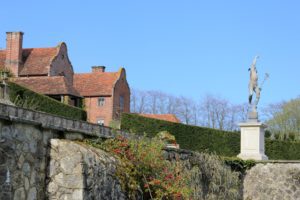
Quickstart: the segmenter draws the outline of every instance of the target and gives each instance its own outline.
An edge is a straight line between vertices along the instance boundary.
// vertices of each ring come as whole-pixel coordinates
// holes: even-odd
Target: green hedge
[[[168,131],[175,136],[178,144],[180,144],[180,148],[187,149],[195,151],[204,152],[204,151],[211,152],[215,152],[219,155],[226,156],[236,156],[239,152],[240,145],[239,142],[240,135],[236,132],[229,132],[213,129],[194,126],[187,125],[178,123],[174,123],[166,121],[153,119],[144,117],[134,114],[127,114],[123,113],[121,121],[121,129],[127,130],[131,132],[138,133],[146,133],[150,136],[154,136],[156,134],[161,131]]]
[[[10,99],[11,101],[16,103],[17,106],[19,106],[44,112],[64,117],[77,120],[86,120],[87,117],[86,113],[87,112],[82,109],[64,104],[47,96],[36,93],[24,87],[12,82],[9,82],[9,93]]]
[[[266,155],[270,158],[268,159],[277,160],[300,160],[300,142],[292,141],[286,141],[274,140],[266,139],[265,145],[266,153]]]
[[[131,114],[123,113],[121,121],[121,129],[140,134],[146,133],[150,136],[153,136],[161,131],[168,131],[176,137],[176,141],[179,143],[181,148],[202,152],[214,152],[221,156],[233,157],[238,155],[240,151],[240,132],[231,132],[202,127],[187,125],[143,117],[136,114]],[[271,159],[294,160],[300,160],[300,142],[274,141],[266,139],[266,155]]]

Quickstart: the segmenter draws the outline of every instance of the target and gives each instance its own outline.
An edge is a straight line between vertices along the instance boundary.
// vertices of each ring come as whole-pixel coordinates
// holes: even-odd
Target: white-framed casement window
[[[104,124],[104,119],[100,118],[97,119],[97,124],[101,125],[102,127]]]
[[[100,107],[104,106],[105,102],[105,98],[103,97],[99,97],[98,100],[98,106]]]

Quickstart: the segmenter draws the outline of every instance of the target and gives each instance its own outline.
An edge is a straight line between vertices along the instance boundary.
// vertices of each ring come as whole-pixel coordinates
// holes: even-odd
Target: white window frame
[[[105,98],[103,97],[98,97],[97,102],[98,107],[103,107],[105,104]]]

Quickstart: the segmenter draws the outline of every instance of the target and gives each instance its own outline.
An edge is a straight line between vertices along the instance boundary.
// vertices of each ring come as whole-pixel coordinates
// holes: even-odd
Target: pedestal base
[[[251,160],[249,159],[254,160],[268,160],[268,157],[264,154],[240,154],[236,157],[243,159],[244,160]]]
[[[268,160],[268,158],[265,154],[265,148],[264,131],[266,127],[264,124],[257,121],[253,121],[251,120],[249,121],[244,123],[240,123],[239,125],[241,129],[241,151],[238,157],[245,160],[247,159],[260,160]]]
[[[258,115],[257,111],[250,111],[252,112],[248,112],[248,122],[259,122],[258,119]]]

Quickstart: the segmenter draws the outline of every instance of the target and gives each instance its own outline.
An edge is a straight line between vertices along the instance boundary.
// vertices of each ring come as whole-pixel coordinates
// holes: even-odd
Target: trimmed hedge
[[[300,142],[294,141],[288,141],[274,140],[266,139],[265,142],[266,155],[270,158],[268,159],[277,160],[300,160]]]
[[[21,104],[25,107],[36,110],[68,118],[78,120],[86,120],[87,116],[86,112],[82,109],[64,104],[47,96],[36,93],[31,90],[12,82],[9,82],[9,95],[12,102],[16,101],[21,102]]]
[[[220,156],[233,157],[237,156],[240,151],[240,132],[231,132],[202,127],[188,125],[143,117],[136,114],[123,113],[121,120],[121,129],[140,134],[147,133],[151,137],[162,131],[167,131],[174,135],[178,144],[180,144],[180,148],[203,152],[214,152]],[[270,159],[293,160],[300,160],[300,142],[280,141],[266,139],[266,154]]]
[[[131,114],[123,113],[121,120],[121,129],[140,134],[146,133],[151,137],[161,131],[167,131],[174,135],[178,144],[180,144],[180,148],[185,149],[202,152],[214,152],[222,156],[235,156],[239,153],[240,145],[240,134],[236,132],[229,132],[213,129],[201,127],[187,125],[179,123],[174,123],[166,121],[148,118],[140,116],[136,114]]]

